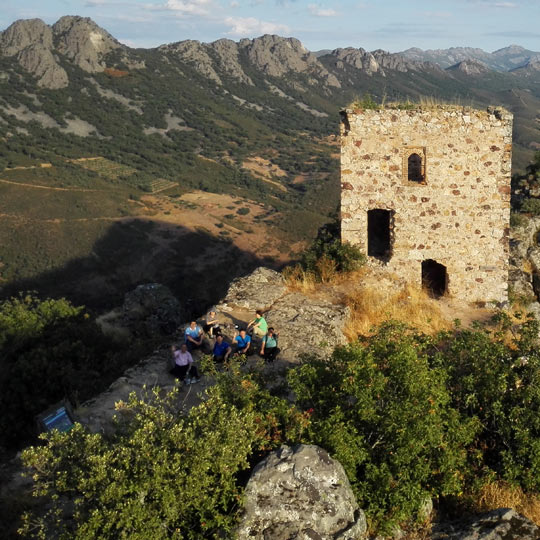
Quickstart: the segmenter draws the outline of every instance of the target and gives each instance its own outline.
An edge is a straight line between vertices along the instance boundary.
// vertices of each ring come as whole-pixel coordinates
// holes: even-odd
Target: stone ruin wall
[[[382,209],[391,210],[391,254],[385,263],[369,256],[369,264],[383,265],[398,277],[420,287],[422,280],[422,262],[431,259],[445,266],[447,271],[447,293],[456,298],[471,302],[508,301],[508,278],[512,115],[503,109],[467,110],[460,107],[441,106],[411,110],[390,109],[382,110],[347,110],[342,113],[341,136],[341,203],[342,239],[358,246],[367,254],[368,230],[367,210]],[[423,181],[416,182],[408,180],[407,159],[413,152],[421,156]]]

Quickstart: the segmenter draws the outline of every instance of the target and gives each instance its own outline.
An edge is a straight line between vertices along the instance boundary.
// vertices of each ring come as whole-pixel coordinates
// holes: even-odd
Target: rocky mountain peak
[[[40,19],[36,19],[20,20],[16,21],[4,31],[0,33],[0,53],[4,56],[13,56],[19,53],[31,45],[38,45],[47,49],[52,49],[53,43],[53,36],[51,28]]]
[[[519,54],[526,53],[526,49],[524,47],[514,44],[512,44],[508,46],[497,50],[492,53],[494,55]]]
[[[446,70],[452,72],[460,72],[466,75],[472,76],[479,75],[486,73],[490,71],[488,67],[483,63],[476,60],[468,59],[460,62],[450,67]]]
[[[36,77],[38,86],[54,89],[62,88],[68,85],[68,77],[66,72],[57,62],[53,54],[53,33],[51,28],[39,19],[18,20],[0,34],[0,54],[4,56],[16,56],[18,63],[27,71]]]
[[[377,73],[386,76],[385,70],[393,70],[403,72],[418,70],[426,66],[414,61],[408,60],[399,54],[393,54],[381,49],[369,52],[361,48],[337,48],[329,54],[337,59],[336,66],[338,69],[343,67],[343,64],[346,63],[370,75]]]
[[[82,69],[91,73],[103,71],[106,66],[102,62],[102,57],[113,50],[123,47],[118,41],[89,18],[85,18],[77,16],[64,16],[53,25],[54,38],[57,51],[69,58]]]
[[[341,86],[336,77],[327,71],[314,54],[312,53],[296,38],[285,38],[275,35],[266,35],[253,39],[243,39],[239,42],[238,47],[245,50],[251,63],[268,76],[280,77],[291,71],[311,75],[309,84],[318,84],[322,78],[326,85],[337,87]]]

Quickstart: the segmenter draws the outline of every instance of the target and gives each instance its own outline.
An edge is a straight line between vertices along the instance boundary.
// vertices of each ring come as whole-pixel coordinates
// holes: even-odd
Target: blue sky
[[[267,33],[298,37],[309,50],[329,49],[350,46],[371,50],[380,48],[394,52],[415,46],[423,49],[456,46],[478,47],[490,51],[515,43],[540,52],[540,0],[429,0],[408,1],[386,0],[340,0],[333,2],[310,0],[3,0],[0,15],[0,28],[5,28],[17,19],[38,17],[51,24],[63,15],[78,15],[90,17],[119,40],[130,46],[147,47],[188,39],[211,41],[225,37],[236,40],[243,37],[254,37]]]

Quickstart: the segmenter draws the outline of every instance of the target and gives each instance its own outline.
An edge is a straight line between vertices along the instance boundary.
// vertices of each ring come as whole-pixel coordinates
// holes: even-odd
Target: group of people
[[[184,341],[179,348],[173,345],[172,349],[174,364],[171,373],[187,384],[193,384],[199,382],[200,376],[191,354],[193,350],[202,347],[205,332],[210,338],[215,340],[212,352],[213,360],[220,363],[228,360],[231,355],[251,355],[254,351],[254,345],[253,336],[257,337],[260,341],[259,355],[268,362],[273,362],[280,350],[278,346],[278,335],[273,328],[268,326],[261,310],[257,310],[254,319],[249,322],[246,328],[236,327],[236,332],[231,345],[225,340],[215,311],[210,311],[207,315],[203,327],[199,326],[196,321],[191,321],[184,333]]]

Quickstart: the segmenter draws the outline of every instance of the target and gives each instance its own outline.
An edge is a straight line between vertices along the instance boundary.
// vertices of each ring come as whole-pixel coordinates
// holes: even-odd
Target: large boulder
[[[432,540],[540,540],[540,528],[531,521],[513,510],[508,508],[501,508],[477,517],[466,522],[461,521],[443,524],[434,527],[432,534]]]
[[[174,333],[178,327],[187,317],[180,303],[166,286],[157,283],[141,284],[125,295],[122,311],[123,322],[134,334],[146,336],[169,335]]]
[[[336,346],[348,343],[343,331],[350,312],[349,308],[323,299],[311,298],[297,292],[292,292],[279,299],[265,315],[269,325],[275,327],[279,332],[279,345],[283,356],[289,359],[300,359],[303,354],[315,352],[325,354],[332,352]]]
[[[330,457],[325,450],[313,445],[299,445],[293,449],[285,446],[274,452],[256,466],[246,487],[244,515],[237,531],[238,539],[262,539],[283,540],[287,539],[348,540],[364,538],[367,526],[364,513],[359,509],[347,478],[341,464]]]
[[[287,293],[287,289],[282,275],[276,271],[263,267],[259,267],[249,275],[245,277],[235,279],[229,287],[227,295],[223,301],[217,308],[221,311],[230,311],[235,308],[241,308],[253,311],[257,309],[269,309],[276,301]]]

